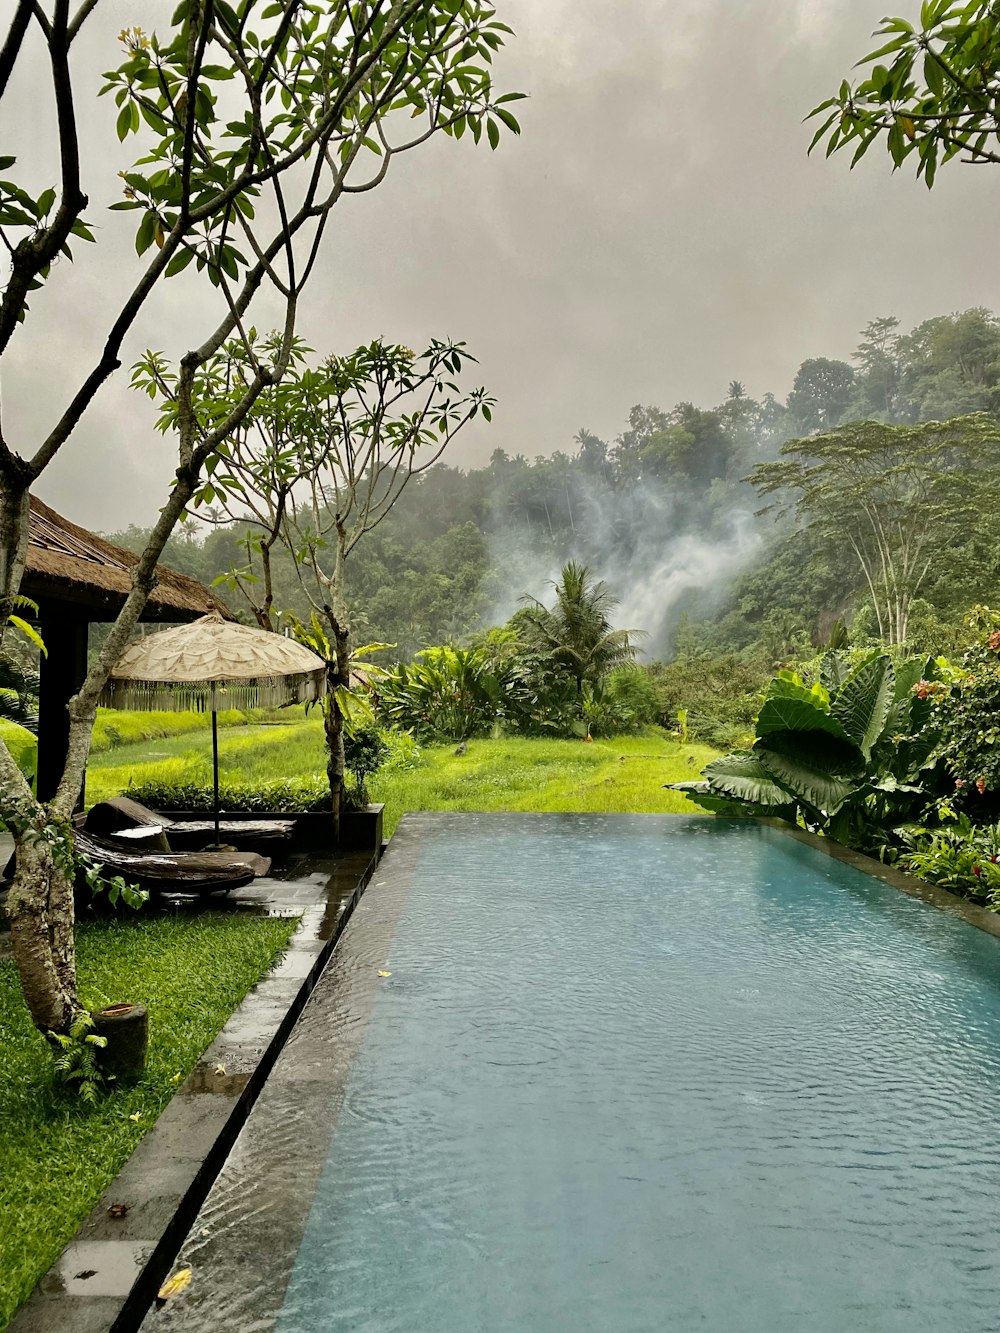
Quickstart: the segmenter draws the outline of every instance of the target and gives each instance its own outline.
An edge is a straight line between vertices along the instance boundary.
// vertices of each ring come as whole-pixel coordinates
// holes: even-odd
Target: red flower
[[[981,867],[977,864],[972,867],[973,873],[977,876],[981,876]]]

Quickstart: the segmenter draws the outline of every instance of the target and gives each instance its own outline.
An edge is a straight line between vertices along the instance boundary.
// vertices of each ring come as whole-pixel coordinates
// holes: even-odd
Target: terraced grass
[[[125,792],[130,785],[153,781],[212,784],[211,732],[201,731],[125,744],[91,756],[87,772],[86,799],[88,805]],[[304,718],[300,714],[288,723],[246,726],[219,731],[220,777],[227,782],[252,782],[324,772],[326,763],[321,719],[317,714]]]
[[[409,767],[392,766],[369,781],[370,797],[386,804],[385,821],[388,835],[406,810],[618,811],[644,813],[699,812],[679,793],[664,790],[664,783],[692,778],[717,753],[708,747],[683,744],[652,728],[646,735],[595,741],[509,738],[469,741],[465,754],[457,755],[455,744],[421,747]],[[320,718],[312,716],[282,725],[245,727],[220,734],[220,770],[225,782],[246,783],[325,772],[325,753]],[[87,775],[88,804],[125,791],[130,784],[151,781],[211,783],[210,738],[200,733],[119,747],[93,757]]]
[[[664,790],[663,783],[691,779],[718,753],[706,746],[682,745],[658,730],[645,735],[584,742],[579,740],[517,739],[469,741],[465,754],[456,755],[454,745],[423,748],[418,764],[409,770],[376,776],[369,784],[372,799],[385,802],[385,827],[390,832],[406,810],[635,812],[640,813],[702,813],[680,793]]]

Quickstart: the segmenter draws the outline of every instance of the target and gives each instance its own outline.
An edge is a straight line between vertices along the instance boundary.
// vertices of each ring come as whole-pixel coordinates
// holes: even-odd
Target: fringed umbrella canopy
[[[326,690],[327,668],[323,659],[305,647],[278,634],[225,621],[219,615],[208,615],[188,624],[151,634],[128,648],[115,665],[100,700],[107,707],[141,710],[213,711],[228,708],[272,707],[318,699]]]
[[[321,657],[299,644],[271,632],[224,621],[219,614],[210,614],[190,623],[156,633],[129,647],[115,665],[100,698],[105,706],[138,710],[212,711],[212,733],[215,842],[219,846],[220,832],[217,709],[271,707],[317,699],[326,692],[327,666]]]

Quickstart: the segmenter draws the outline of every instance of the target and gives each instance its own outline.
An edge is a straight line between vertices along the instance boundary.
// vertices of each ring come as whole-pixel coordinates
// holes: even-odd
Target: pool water
[[[695,1331],[702,1333],[993,1333],[1000,1321],[1000,942],[767,826],[700,818],[560,816],[424,816],[404,822],[396,863],[408,886],[377,983],[275,1326],[283,1333],[434,1333]],[[395,843],[369,896],[393,877]],[[366,927],[359,913],[339,949]]]

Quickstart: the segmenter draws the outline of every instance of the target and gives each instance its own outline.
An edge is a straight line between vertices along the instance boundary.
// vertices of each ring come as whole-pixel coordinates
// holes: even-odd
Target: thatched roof
[[[73,523],[32,495],[30,499],[29,547],[20,592],[38,602],[59,602],[91,620],[113,619],[131,588],[131,573],[139,556]],[[156,584],[151,594],[143,618],[168,621],[186,621],[215,610],[231,620],[232,614],[215,592],[193,578],[159,564]]]

